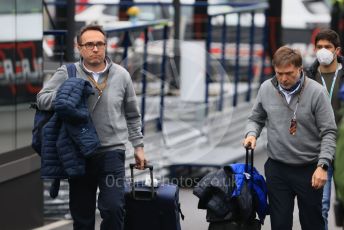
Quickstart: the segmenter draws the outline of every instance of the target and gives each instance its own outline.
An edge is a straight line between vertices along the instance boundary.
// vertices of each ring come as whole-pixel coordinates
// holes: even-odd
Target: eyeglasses
[[[84,46],[87,50],[93,50],[95,46],[96,47],[97,47],[98,50],[103,50],[105,47],[106,43],[102,42],[92,43],[94,42],[88,42],[84,44],[80,44],[80,46]]]
[[[296,118],[292,118],[290,122],[290,125],[289,132],[291,135],[295,135],[296,134],[297,124]]]

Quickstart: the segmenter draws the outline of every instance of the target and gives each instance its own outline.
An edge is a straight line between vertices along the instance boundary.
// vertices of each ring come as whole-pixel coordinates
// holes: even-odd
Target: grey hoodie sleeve
[[[267,119],[267,114],[262,105],[261,95],[262,93],[262,86],[259,91],[250,115],[248,118],[248,122],[246,127],[245,136],[246,137],[249,135],[254,136],[257,138],[259,137],[261,132],[265,125],[266,117]]]
[[[132,143],[133,147],[143,146],[143,136],[141,131],[142,127],[141,119],[141,115],[138,107],[137,100],[135,92],[130,76],[129,75],[129,80],[127,81],[126,92],[125,91],[124,106],[125,118],[126,118],[129,136],[129,141]]]
[[[319,134],[321,138],[321,149],[318,164],[325,164],[329,165],[333,161],[336,147],[336,139],[337,127],[335,121],[333,110],[329,98],[328,94],[324,89],[319,94],[316,102],[315,109],[315,116],[317,128],[319,129]]]
[[[37,95],[37,104],[39,109],[44,110],[52,110],[52,103],[56,96],[56,93],[59,88],[62,84],[68,77],[67,70],[65,66],[66,65],[64,65],[57,69],[57,70],[54,74],[51,79],[47,81],[42,89]]]

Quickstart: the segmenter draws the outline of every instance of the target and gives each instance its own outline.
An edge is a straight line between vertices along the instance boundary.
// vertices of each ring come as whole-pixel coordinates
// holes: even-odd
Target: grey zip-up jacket
[[[97,132],[101,146],[97,151],[102,152],[117,149],[125,149],[125,145],[129,139],[134,147],[143,146],[143,136],[141,130],[141,116],[138,107],[135,93],[130,75],[123,67],[114,63],[106,56],[108,64],[107,68],[103,74],[98,78],[98,83],[101,83],[108,73],[107,87],[103,90],[102,96],[98,98],[99,94],[93,84],[91,83],[95,90],[95,95],[91,95],[88,99],[88,105],[92,120]],[[55,73],[49,81],[45,83],[43,89],[37,94],[37,101],[39,109],[46,110],[53,110],[52,103],[55,98],[57,90],[68,77],[66,66],[61,66]],[[92,74],[86,71],[82,64],[82,60],[74,64],[77,66],[77,77],[89,81],[87,76],[92,76]]]
[[[333,112],[327,91],[322,86],[312,79],[301,77],[301,83],[304,88],[301,94],[298,108],[296,113],[297,127],[296,134],[292,136],[289,132],[290,124],[297,102],[302,87],[299,87],[298,91],[293,95],[290,101],[289,108],[284,95],[279,89],[276,77],[264,82],[259,90],[252,112],[248,119],[248,123],[246,129],[246,135],[252,135],[258,138],[264,126],[267,128],[267,153],[270,158],[287,164],[298,165],[315,163],[320,164],[328,164],[333,160],[336,146],[336,131],[337,129]]]

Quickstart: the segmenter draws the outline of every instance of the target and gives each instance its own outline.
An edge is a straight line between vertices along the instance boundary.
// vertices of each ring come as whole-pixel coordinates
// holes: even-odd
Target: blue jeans
[[[330,209],[331,197],[331,187],[333,172],[333,167],[331,166],[329,166],[327,171],[328,177],[326,184],[325,184],[323,189],[322,208],[322,215],[324,219],[325,225],[325,230],[328,230],[328,213]]]
[[[97,188],[99,188],[98,207],[102,220],[100,228],[102,230],[109,230],[111,229],[122,230],[124,221],[124,181],[125,169],[124,165],[125,157],[125,150],[115,150],[99,154],[89,159],[86,159],[86,175],[69,180],[70,188],[69,197],[70,195],[70,209],[73,220],[73,224],[74,230],[94,230],[95,226],[95,216]]]

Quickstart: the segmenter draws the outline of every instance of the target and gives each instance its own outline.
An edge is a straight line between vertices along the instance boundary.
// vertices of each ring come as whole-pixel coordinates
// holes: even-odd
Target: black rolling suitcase
[[[126,186],[125,203],[125,230],[181,230],[180,221],[180,215],[184,218],[180,209],[178,185],[159,183],[157,187],[153,186],[153,166],[145,166],[150,169],[151,186],[147,186],[142,182],[135,182],[133,171],[135,165],[130,163],[131,177],[131,184]]]

